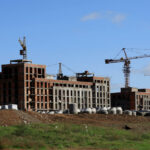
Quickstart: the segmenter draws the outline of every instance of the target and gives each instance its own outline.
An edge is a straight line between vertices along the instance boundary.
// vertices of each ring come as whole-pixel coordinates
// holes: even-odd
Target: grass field
[[[0,149],[33,149],[37,150],[52,149],[85,149],[89,148],[94,149],[111,149],[115,150],[119,149],[126,149],[149,150],[150,148],[150,133],[138,133],[131,130],[118,129],[114,128],[107,127],[107,128],[95,126],[80,125],[72,124],[57,123],[55,124],[35,124],[23,125],[3,127],[0,127]]]

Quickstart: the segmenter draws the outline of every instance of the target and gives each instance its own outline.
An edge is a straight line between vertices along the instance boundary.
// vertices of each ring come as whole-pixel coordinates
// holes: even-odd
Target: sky
[[[8,64],[11,59],[20,59],[19,52],[21,48],[18,39],[26,35],[26,42],[28,54],[28,59],[32,59],[34,64],[42,64],[47,65],[47,74],[58,74],[58,63],[60,62],[69,68],[70,70],[65,67],[62,68],[64,74],[67,75],[73,76],[75,72],[82,72],[86,70],[95,74],[95,76],[100,76],[109,77],[111,81],[111,92],[115,92],[120,91],[120,87],[124,87],[123,63],[105,64],[105,59],[118,59],[125,56],[122,51],[119,56],[115,57],[122,48],[126,48],[128,57],[144,55],[145,54],[150,54],[150,8],[149,10],[150,0],[73,0],[0,0],[0,64]],[[131,69],[130,86],[140,88],[150,88],[150,56],[149,58],[137,59],[131,61]]]

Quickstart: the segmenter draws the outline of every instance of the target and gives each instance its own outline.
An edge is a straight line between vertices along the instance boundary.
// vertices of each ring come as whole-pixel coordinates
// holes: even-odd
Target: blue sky
[[[107,76],[111,78],[111,91],[119,91],[119,87],[124,86],[124,77],[122,71],[123,63],[119,63],[106,65],[103,59],[110,58],[114,58],[123,47],[128,48],[139,48],[134,50],[128,50],[127,52],[129,56],[136,56],[145,54],[150,54],[150,51],[145,49],[150,49],[150,8],[149,10],[150,0],[80,0],[7,0],[0,0],[0,49],[1,53],[0,58],[0,64],[8,64],[10,59],[16,59],[20,58],[19,54],[20,46],[17,39],[20,37],[26,36],[27,40],[28,58],[33,60],[33,63],[40,64],[50,65],[47,69],[47,73],[52,74],[56,74],[58,71],[58,65],[52,65],[61,62],[69,67],[76,72],[83,72],[85,69],[95,73],[96,76]],[[130,85],[139,88],[150,88],[150,76],[144,76],[144,74],[150,74],[150,58],[143,59],[139,59],[131,61],[131,74]],[[63,74],[72,75],[74,74],[63,67]]]

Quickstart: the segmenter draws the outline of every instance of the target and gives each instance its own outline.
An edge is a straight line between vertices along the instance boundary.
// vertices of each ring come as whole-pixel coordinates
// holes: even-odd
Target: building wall
[[[79,109],[85,108],[92,107],[92,94],[91,83],[78,82],[74,81],[65,81],[59,80],[41,79],[35,79],[35,98],[37,103],[36,106],[36,110],[47,110],[45,109],[52,110],[56,110],[63,109],[61,110],[68,109],[69,103],[77,103]],[[44,86],[45,85],[47,86]]]
[[[58,87],[54,86],[53,89],[53,108],[54,110],[61,109],[63,110],[68,109],[69,104],[73,103],[77,103],[79,109],[87,108],[92,107],[92,92],[91,88],[76,88],[75,86],[71,87],[64,87],[66,88]]]
[[[110,91],[110,82],[109,78],[98,78],[94,80],[94,84],[95,83],[93,86],[93,107],[111,107]]]
[[[22,64],[11,64],[7,65],[2,65],[2,72],[0,78],[0,87],[1,85],[0,92],[0,103],[1,105],[6,104],[18,104],[19,109],[23,109],[24,107],[24,98],[23,100],[24,94],[24,83],[23,85],[24,77],[24,65]]]
[[[35,86],[34,79],[37,78],[45,78],[46,74],[45,70],[46,66],[44,65],[28,64],[24,64],[24,88],[25,86],[24,93],[24,105],[25,103],[24,109],[27,110],[35,110]]]
[[[110,93],[109,82],[108,78],[102,85],[101,83],[83,82],[77,81],[79,82],[73,81],[60,80],[42,79],[37,79],[36,77],[35,82],[35,105],[36,111],[39,110],[46,110],[46,109],[50,110],[67,109],[69,104],[72,103],[77,103],[79,109],[87,108],[92,107],[109,107],[111,106],[110,97]]]
[[[131,96],[130,98],[130,93],[111,93],[111,103],[112,107],[121,107],[124,109],[122,110],[127,110],[131,109],[130,104],[130,100]]]
[[[2,66],[2,73],[0,73],[0,105],[9,104],[18,104],[19,109],[31,111],[46,110],[56,110],[63,109],[61,110],[67,109],[70,103],[77,103],[79,109],[87,108],[92,107],[111,107],[110,96],[110,83],[109,78],[96,77],[92,77],[85,79],[83,78],[81,82],[80,79],[72,81],[66,80],[54,80],[46,78],[46,65],[40,65],[25,63],[19,63],[17,64],[10,64]]]
[[[138,92],[137,94],[136,92],[136,97],[135,101],[136,105],[136,110],[140,110],[141,107],[143,110],[150,110],[150,93]]]
[[[111,99],[112,107],[121,107],[125,110],[150,110],[150,96],[149,89],[142,89],[143,92],[138,92],[142,90],[141,89],[131,90],[130,92],[128,89],[124,90],[124,89],[122,90],[127,92],[113,93],[111,95]]]

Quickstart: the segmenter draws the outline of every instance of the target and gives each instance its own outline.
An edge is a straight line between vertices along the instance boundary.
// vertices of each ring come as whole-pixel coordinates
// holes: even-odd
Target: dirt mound
[[[0,125],[4,126],[13,125],[23,124],[36,123],[52,123],[59,122],[68,123],[83,124],[99,126],[106,126],[122,128],[124,125],[128,125],[134,129],[135,128],[147,130],[150,130],[149,128],[150,122],[150,117],[137,116],[119,115],[114,115],[90,114],[83,114],[75,115],[67,114],[69,115],[59,114],[52,115],[48,114],[40,114],[36,112],[29,112],[13,110],[0,110]]]
[[[34,118],[27,113],[22,111],[12,110],[0,110],[0,125],[7,126],[7,125],[11,125],[24,124],[37,122],[37,123],[39,122],[40,124],[40,120],[39,120],[35,118]]]

